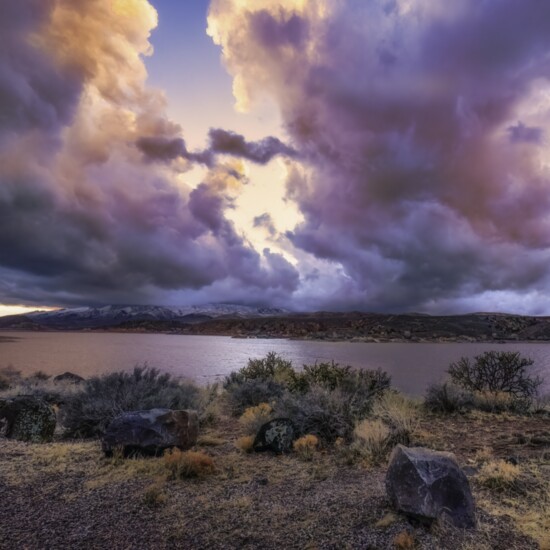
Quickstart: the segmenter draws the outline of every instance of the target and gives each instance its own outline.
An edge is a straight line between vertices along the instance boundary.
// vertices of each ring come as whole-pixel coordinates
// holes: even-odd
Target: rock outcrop
[[[56,425],[56,416],[52,407],[43,400],[32,396],[20,396],[13,398],[4,400],[0,400],[0,420],[5,426],[5,437],[13,439],[39,443],[44,442],[48,442],[52,440]]]
[[[120,449],[127,456],[134,454],[157,455],[162,454],[166,449],[176,447],[183,450],[188,449],[196,443],[199,429],[198,415],[195,411],[185,410],[153,409],[146,411],[125,412],[114,419],[109,425],[102,439],[102,448],[107,456],[112,455],[114,451]]]
[[[296,429],[293,422],[289,419],[285,418],[279,418],[270,421],[263,425],[256,436],[253,444],[253,448],[255,452],[271,451],[277,454],[286,453],[291,452],[293,443],[296,438]]]
[[[386,490],[391,503],[398,511],[423,522],[429,523],[435,520],[442,520],[450,523],[458,528],[475,528],[475,507],[468,480],[456,462],[454,456],[450,453],[432,451],[424,448],[408,448],[399,444],[392,452],[386,476]]]

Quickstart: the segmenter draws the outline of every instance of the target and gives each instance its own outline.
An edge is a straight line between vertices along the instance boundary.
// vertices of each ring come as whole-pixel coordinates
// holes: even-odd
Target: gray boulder
[[[278,454],[290,452],[297,433],[294,423],[290,419],[284,418],[279,418],[270,421],[263,425],[256,436],[253,444],[253,448],[255,452],[272,451]]]
[[[17,396],[17,397],[0,401],[0,421],[4,424],[5,436],[12,439],[39,443],[44,442],[48,442],[52,440],[56,425],[56,416],[52,407],[43,400],[32,396]]]
[[[422,448],[408,448],[402,445],[397,445],[391,455],[386,476],[386,490],[391,503],[398,511],[423,522],[430,523],[435,520],[442,520],[450,523],[458,528],[475,528],[475,507],[468,480],[451,453],[438,452]]]
[[[126,457],[135,454],[150,455],[159,455],[169,448],[177,447],[183,450],[188,449],[196,443],[199,427],[198,416],[195,411],[187,410],[153,409],[146,411],[125,412],[114,419],[109,425],[102,439],[102,448],[107,456],[111,456],[115,450],[121,449]]]

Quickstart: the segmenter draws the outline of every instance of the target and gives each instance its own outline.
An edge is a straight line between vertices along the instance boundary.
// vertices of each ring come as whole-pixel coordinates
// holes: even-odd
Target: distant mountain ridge
[[[254,318],[288,314],[286,310],[275,308],[262,308],[232,304],[208,304],[197,306],[134,306],[112,305],[100,307],[88,307],[70,308],[52,311],[38,311],[19,316],[11,316],[16,319],[26,319],[43,327],[60,328],[91,328],[105,326],[114,326],[129,322],[144,321],[169,321],[185,323],[202,322],[209,319],[230,318]]]

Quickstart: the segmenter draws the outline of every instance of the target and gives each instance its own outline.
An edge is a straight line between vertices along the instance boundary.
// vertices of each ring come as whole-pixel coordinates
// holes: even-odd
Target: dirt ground
[[[204,430],[197,448],[214,458],[215,473],[203,479],[168,480],[163,459],[104,459],[97,441],[28,444],[0,439],[0,549],[108,548],[113,549],[223,548],[302,549],[370,549],[407,548],[469,550],[550,548],[550,418],[472,413],[462,416],[424,416],[413,442],[436,449],[453,451],[470,478],[478,509],[478,530],[462,532],[437,524],[427,529],[391,512],[384,490],[385,468],[345,464],[337,450],[317,451],[312,461],[304,462],[295,455],[244,454],[235,447],[235,440],[242,435],[240,426],[234,419],[222,418],[217,425]],[[476,481],[480,465],[487,457],[513,460],[530,476],[539,480],[526,491],[513,493],[490,490]]]

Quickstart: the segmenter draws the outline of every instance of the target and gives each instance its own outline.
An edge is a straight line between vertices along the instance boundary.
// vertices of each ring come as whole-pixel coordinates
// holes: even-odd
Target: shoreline
[[[38,329],[0,328],[0,343],[18,341],[19,337],[4,336],[4,334],[22,333],[35,334],[33,333],[47,334],[113,334],[148,335],[185,336],[223,337],[239,340],[280,340],[304,342],[315,342],[361,344],[494,344],[498,345],[519,344],[550,344],[550,338],[546,339],[475,339],[471,337],[396,338],[387,339],[370,337],[336,338],[317,338],[308,336],[302,337],[283,335],[245,335],[203,332],[199,333],[186,332],[143,330],[113,329]]]

